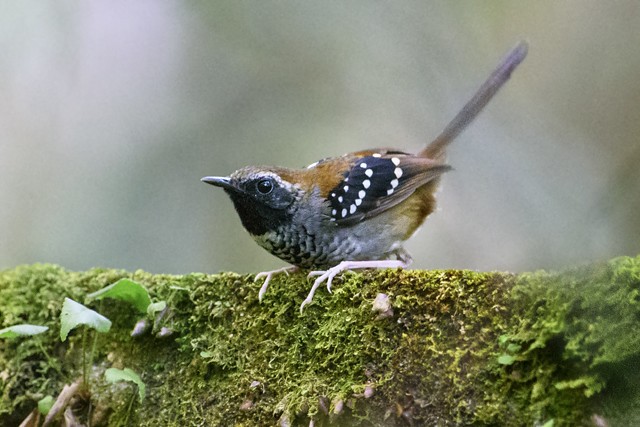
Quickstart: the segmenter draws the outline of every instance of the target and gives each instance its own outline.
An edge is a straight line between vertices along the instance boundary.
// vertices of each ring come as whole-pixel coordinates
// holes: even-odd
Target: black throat
[[[285,209],[275,209],[258,202],[252,197],[243,193],[225,189],[226,192],[230,197],[245,229],[251,234],[259,236],[264,234],[269,231],[275,231],[281,226],[291,221],[292,214]]]

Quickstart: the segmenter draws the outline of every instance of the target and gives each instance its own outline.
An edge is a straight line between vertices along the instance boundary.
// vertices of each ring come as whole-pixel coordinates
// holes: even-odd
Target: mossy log
[[[92,425],[208,425],[212,426],[327,425],[356,426],[483,425],[640,425],[640,258],[623,258],[555,273],[539,272],[514,275],[500,272],[388,270],[346,274],[335,281],[332,294],[320,290],[302,315],[298,309],[311,284],[302,273],[275,278],[261,304],[252,276],[232,274],[175,276],[102,269],[74,273],[52,265],[22,266],[0,272],[0,328],[21,323],[44,325],[50,330],[34,337],[0,340],[0,425],[18,425],[45,395],[55,396],[82,374],[84,354],[92,373],[84,399],[76,400],[74,410],[79,420]],[[82,303],[88,294],[124,278],[130,278],[146,286],[155,300],[166,300],[170,309],[161,320],[165,337],[149,334],[134,338],[129,335],[138,317],[127,305],[103,299],[90,306],[113,321],[111,332],[95,335],[75,329],[66,343],[59,340],[60,309],[66,296]],[[130,368],[139,373],[147,387],[147,398],[138,402],[135,388],[105,383],[103,373],[108,367]]]

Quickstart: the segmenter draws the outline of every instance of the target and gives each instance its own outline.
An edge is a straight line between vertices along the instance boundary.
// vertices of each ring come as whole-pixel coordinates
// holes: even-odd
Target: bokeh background
[[[436,135],[466,101],[510,47],[523,38],[530,42],[529,57],[481,116],[452,146],[448,160],[456,168],[444,178],[438,210],[408,244],[417,268],[462,268],[517,271],[558,267],[640,251],[640,4],[636,1],[605,2],[593,0],[553,2],[343,1],[34,1],[6,1],[0,4],[0,269],[33,262],[53,262],[78,271],[95,266],[146,270],[159,273],[217,272],[221,270],[252,272],[285,265],[255,245],[245,232],[224,192],[199,182],[203,175],[225,175],[246,164],[273,164],[300,167],[327,156],[380,145],[415,151]]]

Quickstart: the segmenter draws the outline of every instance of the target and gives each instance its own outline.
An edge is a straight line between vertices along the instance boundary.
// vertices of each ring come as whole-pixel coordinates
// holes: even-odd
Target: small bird
[[[259,292],[259,301],[263,297],[274,274],[302,269],[314,269],[308,276],[318,276],[300,308],[301,312],[311,302],[317,288],[326,281],[329,293],[333,278],[344,271],[368,268],[405,268],[413,261],[403,245],[434,210],[436,205],[434,194],[438,186],[441,175],[452,168],[445,163],[445,149],[480,112],[510,76],[512,72],[526,57],[528,46],[523,40],[513,48],[464,107],[433,141],[416,154],[387,148],[364,150],[318,161],[301,170],[269,166],[249,166],[241,168],[227,177],[206,176],[201,181],[224,189],[231,199],[244,227],[258,244],[293,266],[257,274],[255,279],[266,278]]]

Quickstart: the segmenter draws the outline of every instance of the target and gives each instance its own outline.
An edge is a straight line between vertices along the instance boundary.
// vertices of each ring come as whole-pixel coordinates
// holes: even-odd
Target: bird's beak
[[[229,177],[222,177],[209,176],[201,178],[201,181],[215,186],[224,188],[225,189],[231,189],[235,188],[231,185]]]

